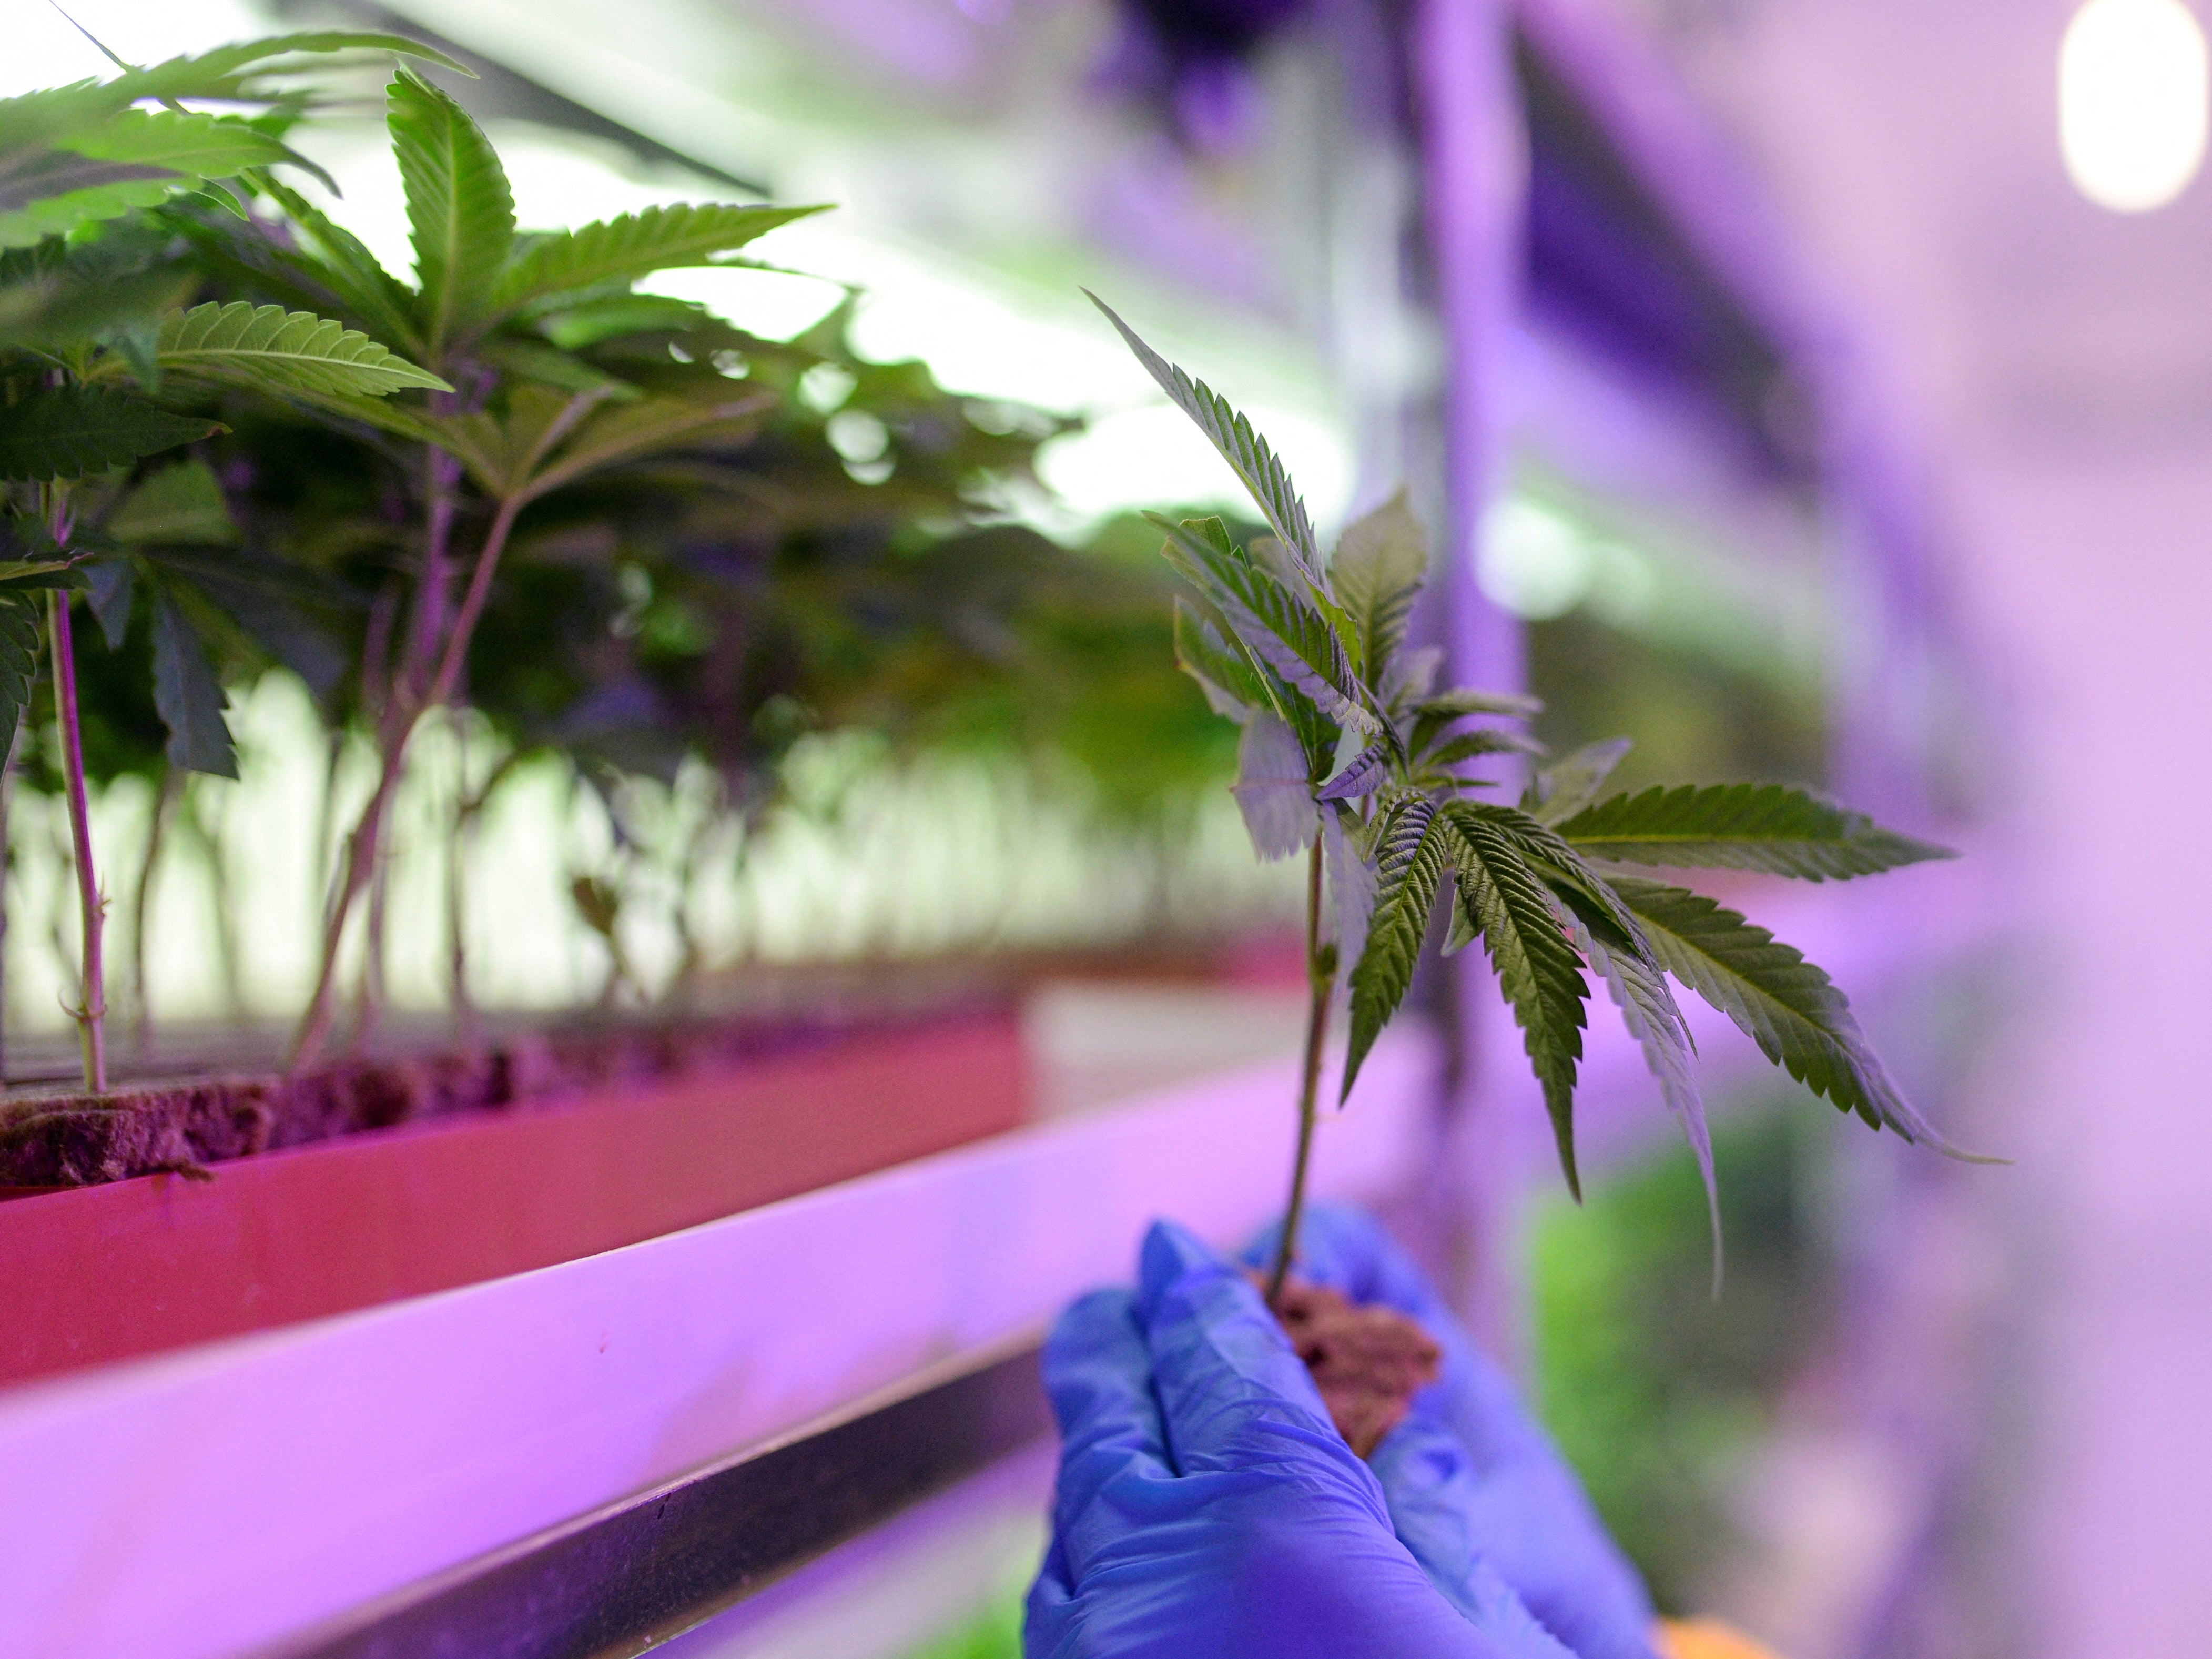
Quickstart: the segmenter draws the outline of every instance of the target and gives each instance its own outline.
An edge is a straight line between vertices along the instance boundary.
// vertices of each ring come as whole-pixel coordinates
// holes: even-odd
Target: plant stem
[[[104,977],[101,939],[104,907],[94,867],[82,749],[68,594],[61,589],[50,592],[50,631],[67,802],[77,881],[82,940],[81,1002],[70,1014],[78,1023],[85,1087],[91,1093],[104,1093],[107,1087],[104,1036]],[[64,509],[57,503],[56,521],[65,532]]]
[[[470,639],[488,597],[491,578],[524,500],[518,495],[502,501],[479,553],[469,590],[453,624],[427,697],[420,702],[402,695],[397,684],[387,696],[379,731],[380,772],[375,791],[349,838],[343,867],[326,917],[318,979],[295,1040],[289,1068],[295,1072],[312,1065],[320,1056],[332,1023],[338,954],[352,909],[378,866],[381,832],[402,773],[410,738],[423,712],[448,700],[459,678]]]
[[[161,854],[165,830],[173,810],[184,775],[180,769],[165,765],[152,809],[142,861],[135,880],[131,906],[132,917],[130,969],[132,1010],[136,1025],[134,1064],[143,1064],[152,1051],[152,1020],[147,967],[147,927],[153,878]]]
[[[1277,1304],[1292,1262],[1304,1205],[1313,1139],[1317,1121],[1318,1091],[1334,975],[1322,956],[1319,940],[1324,837],[1316,833],[1310,854],[1307,904],[1306,955],[1310,987],[1310,1002],[1303,1066],[1298,1135],[1285,1223],[1267,1282],[1267,1298],[1271,1307]]]
[[[6,1085],[5,1010],[5,954],[13,908],[12,869],[12,813],[15,760],[25,721],[20,716],[0,769],[0,1088]]]

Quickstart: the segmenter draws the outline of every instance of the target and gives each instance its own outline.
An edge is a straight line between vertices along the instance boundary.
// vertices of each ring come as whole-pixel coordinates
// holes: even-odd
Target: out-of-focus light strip
[[[2178,197],[2201,168],[2206,150],[2208,124],[2208,67],[2206,38],[2196,18],[2179,0],[2088,0],[2071,20],[2060,49],[2058,82],[2061,149],[2069,175],[2085,198],[2115,212],[2138,213],[2162,207]]]

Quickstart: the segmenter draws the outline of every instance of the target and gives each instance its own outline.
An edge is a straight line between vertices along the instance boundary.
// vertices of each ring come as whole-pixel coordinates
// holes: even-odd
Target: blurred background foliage
[[[1615,1538],[1642,1571],[1662,1613],[1686,1614],[1709,1604],[1716,1575],[1743,1557],[1738,1487],[1771,1429],[1781,1395],[1805,1366],[1833,1310],[1834,1272],[1821,1196],[1831,1148],[1826,1125],[1794,1092],[1741,1102],[1714,1127],[1715,1159],[1727,1253],[1725,1291],[1714,1298],[1705,1192],[1688,1149],[1671,1145],[1591,1184],[1583,1207],[1548,1196],[1540,1202],[1528,1234],[1534,1404]]]

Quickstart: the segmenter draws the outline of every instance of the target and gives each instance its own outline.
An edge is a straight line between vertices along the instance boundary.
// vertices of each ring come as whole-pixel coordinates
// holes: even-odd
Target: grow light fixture
[[[2086,198],[2118,213],[2140,213],[2162,207],[2179,195],[2202,167],[2207,144],[2208,74],[2206,40],[2197,21],[2180,0],[2088,0],[2074,16],[2064,35],[2059,57],[2058,104],[2061,149],[2069,177]]]

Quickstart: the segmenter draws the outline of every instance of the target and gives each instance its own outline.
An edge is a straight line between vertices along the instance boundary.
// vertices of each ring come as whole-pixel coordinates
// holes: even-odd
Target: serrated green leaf
[[[218,79],[246,72],[286,73],[295,68],[281,63],[283,58],[353,52],[387,53],[433,64],[472,79],[478,78],[466,65],[413,38],[382,31],[316,30],[295,32],[228,45],[130,73],[112,84],[130,94],[129,101],[154,98],[214,98],[220,95]]]
[[[1947,1142],[1905,1103],[1866,1042],[1843,994],[1823,971],[1768,931],[1708,897],[1678,887],[1638,878],[1620,877],[1610,884],[1638,918],[1661,964],[1747,1033],[1768,1059],[1817,1093],[1875,1127],[1887,1127],[1908,1141],[1952,1152]]]
[[[1428,543],[1425,533],[1412,513],[1403,488],[1388,501],[1345,528],[1328,570],[1337,601],[1350,616],[1360,649],[1361,672],[1370,683],[1378,684],[1403,641],[1412,612],[1428,574]]]
[[[189,295],[200,279],[196,272],[173,267],[128,276],[88,280],[60,269],[24,281],[0,283],[0,348],[16,347],[57,353],[80,346],[136,323],[154,324],[160,313]]]
[[[1656,972],[1658,965],[1635,917],[1603,878],[1551,829],[1518,808],[1487,802],[1456,800],[1445,808],[1464,824],[1487,823],[1511,841],[1524,860],[1571,913],[1611,948],[1631,954]]]
[[[479,347],[483,358],[512,377],[532,380],[568,393],[587,392],[599,394],[613,401],[635,401],[644,395],[639,388],[611,374],[571,352],[526,341],[494,338]]]
[[[1350,801],[1375,793],[1389,781],[1394,756],[1388,744],[1373,744],[1352,756],[1320,792],[1320,799],[1330,801]]]
[[[155,698],[157,711],[170,735],[164,751],[171,763],[186,769],[231,779],[238,777],[234,746],[224,717],[227,697],[191,622],[166,588],[156,588],[153,596]]]
[[[1724,1247],[1710,1130],[1693,1066],[1694,1044],[1662,971],[1624,953],[1609,951],[1579,921],[1571,921],[1574,940],[1606,986],[1631,1038],[1638,1043],[1668,1110],[1676,1117],[1698,1165],[1707,1200],[1713,1261],[1712,1293],[1719,1295],[1724,1268]]]
[[[1440,814],[1458,835],[1457,887],[1523,1035],[1525,1049],[1542,1089],[1565,1180],[1578,1201],[1580,1192],[1573,1133],[1573,1097],[1589,992],[1576,951],[1565,933],[1546,884],[1525,860],[1517,843],[1494,821],[1458,814]]]
[[[1270,705],[1269,691],[1243,653],[1231,647],[1212,622],[1196,615],[1180,597],[1173,605],[1173,635],[1177,666],[1197,683],[1214,712],[1243,724]]]
[[[1417,699],[1405,712],[1409,723],[1407,744],[1411,754],[1420,755],[1457,720],[1485,715],[1525,720],[1541,711],[1539,700],[1516,694],[1491,692],[1468,688],[1460,688]]]
[[[68,145],[34,151],[0,152],[0,248],[21,247],[157,204],[206,179],[229,176],[248,167],[299,159],[278,138],[234,118],[170,111],[120,108],[98,125],[71,135]]]
[[[1239,744],[1239,777],[1232,789],[1257,855],[1266,861],[1286,857],[1309,845],[1321,827],[1303,747],[1287,724],[1272,712],[1262,711],[1246,723]]]
[[[176,413],[125,395],[92,387],[67,386],[40,390],[10,405],[0,406],[0,478],[16,480],[72,479],[107,470],[224,429],[217,422]]]
[[[1554,827],[1589,805],[1632,745],[1631,739],[1621,738],[1588,744],[1572,751],[1537,772],[1531,781],[1522,805],[1541,822]]]
[[[0,592],[0,759],[11,753],[17,728],[29,703],[39,672],[44,606],[37,595],[19,592]]]
[[[1167,535],[1169,559],[1218,611],[1230,629],[1257,660],[1311,701],[1322,714],[1340,726],[1371,734],[1381,732],[1382,721],[1370,710],[1336,629],[1308,600],[1266,572],[1218,544],[1206,532],[1203,521],[1182,525],[1154,513],[1145,516]]]
[[[1377,873],[1368,856],[1368,829],[1351,808],[1340,806],[1323,817],[1324,860],[1333,942],[1337,950],[1340,981],[1346,985],[1364,948],[1377,896]]]
[[[120,649],[125,638],[136,587],[136,565],[130,557],[117,556],[100,558],[82,567],[88,589],[88,601],[110,652]]]
[[[75,137],[67,146],[72,152],[97,160],[161,167],[198,180],[229,178],[247,168],[300,160],[272,131],[239,117],[162,109],[129,108],[111,116],[94,131]]]
[[[622,294],[569,306],[536,317],[533,325],[554,345],[565,350],[580,351],[609,340],[632,334],[688,334],[702,328],[725,326],[705,307],[695,302],[656,295]]]
[[[1364,945],[1350,978],[1350,1030],[1340,1097],[1347,1097],[1364,1060],[1407,994],[1435,902],[1449,871],[1454,836],[1447,820],[1425,797],[1403,796],[1387,809],[1375,827],[1376,889]]]
[[[326,396],[381,397],[409,388],[451,391],[447,382],[398,356],[368,335],[308,313],[240,301],[224,304],[210,302],[164,318],[158,343],[159,359],[166,372],[234,385],[279,396],[307,393]]]
[[[1085,294],[1101,310],[1163,391],[1194,421],[1237,473],[1278,536],[1293,553],[1310,580],[1326,595],[1328,592],[1315,533],[1304,504],[1283,465],[1247,419],[1208,386],[1160,356],[1105,303],[1086,289]]]
[[[708,204],[655,206],[546,237],[515,258],[500,278],[489,309],[498,315],[611,283],[625,283],[663,270],[712,264],[779,226],[825,210],[823,206],[781,207]]]
[[[327,611],[346,603],[346,592],[288,562],[238,548],[222,551],[166,549],[147,556],[171,584],[191,587],[268,657],[295,672],[318,697],[328,695],[349,665],[341,642],[312,613]]]
[[[370,332],[402,350],[420,350],[411,311],[414,296],[382,266],[364,244],[297,192],[272,179],[264,179],[263,187],[291,222],[296,238],[317,258],[316,276]]]
[[[1956,856],[1947,849],[1887,831],[1869,817],[1804,791],[1779,785],[1652,787],[1638,793],[1617,795],[1588,807],[1557,826],[1561,836],[1592,857],[1652,866],[1735,868],[1817,881],[1874,873],[1912,863]]]
[[[205,464],[194,458],[151,471],[125,499],[104,526],[109,535],[125,544],[163,543],[209,546],[228,546],[241,539],[217,479]]]
[[[1418,757],[1423,768],[1442,772],[1475,758],[1502,754],[1527,755],[1541,752],[1541,746],[1527,736],[1500,728],[1489,727],[1453,736]]]
[[[387,125],[401,172],[420,285],[417,312],[420,331],[434,362],[446,347],[485,313],[514,239],[514,218],[511,191],[495,153],[475,122],[447,93],[404,68],[387,88]]]
[[[743,438],[757,429],[758,420],[776,401],[771,394],[750,392],[712,403],[653,397],[594,410],[530,477],[526,492],[532,499],[605,469],[661,452]]]

